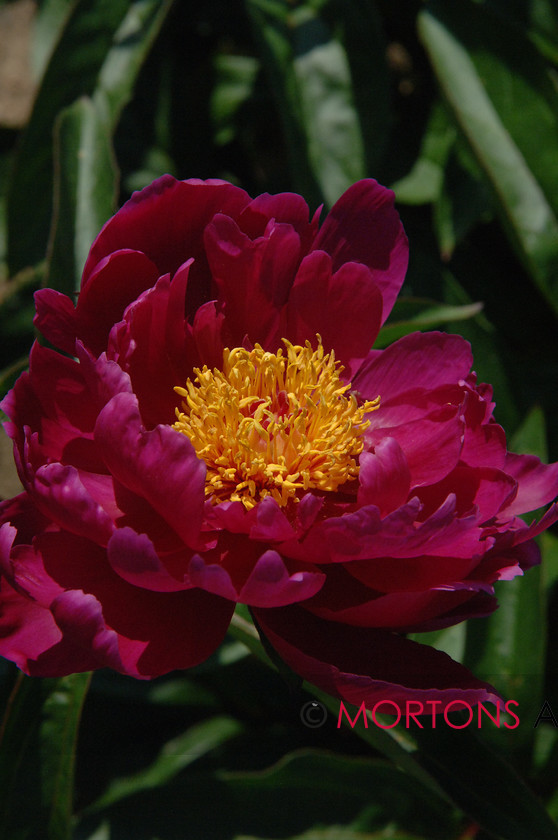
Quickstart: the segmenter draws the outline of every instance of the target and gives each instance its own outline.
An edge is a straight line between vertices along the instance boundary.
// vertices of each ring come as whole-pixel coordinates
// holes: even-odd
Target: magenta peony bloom
[[[299,674],[342,700],[371,705],[384,698],[401,704],[409,699],[474,702],[496,698],[491,688],[441,652],[406,639],[404,634],[448,626],[495,609],[493,582],[514,577],[540,560],[533,538],[558,518],[555,507],[530,527],[517,516],[551,502],[558,493],[558,465],[508,453],[503,430],[494,420],[491,388],[476,383],[469,344],[459,337],[437,333],[408,335],[383,351],[370,349],[403,283],[408,245],[390,192],[369,179],[356,184],[341,197],[320,228],[300,196],[289,194],[252,198],[227,182],[177,181],[167,175],[136,195],[104,226],[89,254],[77,303],[48,288],[36,293],[38,329],[61,353],[35,343],[29,368],[2,403],[25,493],[1,505],[1,653],[29,674],[49,676],[105,667],[143,679],[200,664],[224,638],[237,601],[249,605],[258,625],[280,657]]]

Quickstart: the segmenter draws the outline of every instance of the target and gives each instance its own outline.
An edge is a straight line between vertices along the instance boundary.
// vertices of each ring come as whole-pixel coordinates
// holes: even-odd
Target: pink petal
[[[271,224],[265,235],[253,241],[241,231],[233,220],[219,213],[205,230],[205,238],[207,256],[212,274],[219,290],[219,301],[224,306],[226,342],[231,346],[241,346],[245,336],[271,350],[275,350],[279,346],[282,331],[279,322],[279,307],[286,301],[300,258],[300,239],[290,225]]]
[[[382,427],[381,404],[379,410],[369,416],[371,426],[366,433],[366,444],[375,448],[388,436],[395,438],[401,449],[406,461],[410,475],[410,483],[412,488],[424,485],[429,485],[439,481],[454,469],[460,457],[464,424],[455,408],[448,407],[419,420],[386,429]]]
[[[0,655],[12,661],[27,674],[34,676],[55,677],[95,669],[101,664],[91,652],[82,648],[70,638],[64,638],[50,611],[22,596],[11,588],[3,579],[0,584]]]
[[[268,542],[278,542],[290,539],[296,535],[289,521],[275,500],[270,497],[265,497],[256,507],[256,521],[250,530],[250,539]]]
[[[543,464],[537,457],[529,455],[518,455],[508,452],[505,464],[505,472],[518,482],[517,495],[511,504],[506,507],[505,515],[517,515],[534,510],[554,500],[558,494],[558,463],[547,465]]]
[[[458,606],[464,605],[471,597],[471,592],[479,588],[470,585],[469,590],[408,592],[402,591],[382,595],[363,603],[341,608],[309,604],[307,609],[326,621],[333,621],[357,627],[370,627],[392,629],[408,633],[411,629],[419,630],[425,623],[444,615]]]
[[[308,339],[315,343],[315,335],[320,333],[325,350],[335,350],[336,357],[347,367],[346,377],[350,379],[368,353],[379,331],[382,311],[382,298],[373,273],[364,265],[354,262],[344,264],[333,274],[331,257],[322,251],[314,251],[303,260],[297,273],[289,299],[287,310],[287,338],[296,343],[303,344]]]
[[[508,501],[514,497],[516,490],[516,485],[513,479],[500,470],[496,470],[491,467],[478,467],[472,468],[459,464],[445,479],[435,486],[421,489],[419,496],[426,506],[426,510],[434,510],[440,505],[450,492],[454,492],[457,500],[457,511],[461,517],[475,511],[477,521],[481,524],[486,523],[501,510],[505,508]]]
[[[196,549],[200,529],[204,502],[205,464],[199,460],[189,440],[168,426],[158,426],[148,433],[142,428],[137,402],[133,395],[120,393],[111,400],[99,415],[95,432],[95,438],[99,445],[107,466],[114,477],[132,492],[147,500],[187,544]]]
[[[189,577],[191,584],[225,598],[255,606],[278,607],[310,598],[319,590],[325,578],[323,574],[319,573],[300,571],[290,574],[282,558],[276,551],[268,550],[259,557],[245,580],[235,583],[225,566],[205,562],[204,558],[198,555],[192,559],[189,569]]]
[[[82,285],[76,309],[76,318],[78,334],[83,343],[97,355],[106,349],[109,334],[114,324],[121,320],[125,308],[143,292],[155,283],[159,275],[159,271],[152,261],[139,251],[127,249],[119,249],[105,257],[92,271],[86,284]]]
[[[198,362],[193,340],[186,324],[184,314],[187,267],[182,267],[176,289],[168,276],[162,277],[126,309],[123,320],[111,333],[108,352],[128,371],[134,392],[137,396],[143,421],[151,428],[159,423],[172,423],[175,419],[175,408],[180,403],[173,387],[185,384],[187,378],[192,375],[192,364]]]
[[[383,557],[352,562],[343,567],[349,574],[365,584],[369,589],[384,593],[395,592],[423,592],[442,585],[465,579],[478,565],[479,561],[478,557],[468,557],[456,558],[451,555],[445,556],[435,556],[421,555],[414,557]]]
[[[47,574],[65,591],[56,598],[52,606],[56,621],[64,635],[102,659],[100,663],[136,677],[149,678],[177,669],[192,667],[207,658],[221,642],[227,630],[235,604],[199,590],[172,592],[154,592],[128,583],[112,570],[104,550],[81,538],[64,533],[48,532],[37,539]],[[116,650],[120,661],[116,661]]]
[[[302,254],[307,252],[316,234],[318,226],[318,213],[309,223],[309,208],[302,197],[293,193],[283,193],[274,195],[264,194],[260,195],[253,199],[244,209],[237,220],[242,231],[252,239],[262,236],[270,220],[279,223],[286,223],[293,227],[302,242]]]
[[[74,304],[67,296],[53,289],[45,288],[37,291],[34,295],[36,314],[33,323],[46,339],[61,350],[73,356],[76,336],[76,316]]]
[[[377,506],[369,505],[354,512],[324,520],[313,527],[299,549],[291,542],[281,547],[281,551],[291,557],[316,563],[335,563],[384,557],[415,557],[421,555],[444,556],[449,554],[462,558],[481,555],[493,544],[485,539],[481,528],[477,527],[474,517],[457,518],[455,496],[451,494],[436,511],[423,521],[418,519],[421,509],[420,501],[415,498],[381,520]]]
[[[123,527],[115,531],[110,540],[107,547],[107,557],[112,568],[122,578],[135,586],[152,591],[163,592],[181,591],[190,588],[190,584],[184,581],[186,569],[187,557],[184,558],[184,573],[181,580],[177,577],[172,576],[159,557],[149,537],[145,534],[139,534],[128,527]]]
[[[477,679],[466,669],[441,652],[386,631],[363,628],[354,628],[320,620],[297,605],[276,610],[255,609],[254,614],[266,637],[284,661],[298,674],[331,695],[358,706],[363,702],[369,710],[382,700],[388,700],[401,706],[408,700],[439,701],[434,710],[440,713],[451,701],[458,700],[471,704],[482,702],[498,703],[499,699],[491,686]]]
[[[471,466],[482,466],[489,465],[498,469],[504,469],[506,454],[506,438],[505,433],[501,426],[493,422],[485,425],[473,427],[466,423],[465,437],[460,459],[465,463]]]
[[[141,191],[133,194],[117,214],[106,223],[92,247],[84,269],[83,284],[88,284],[96,265],[105,257],[121,249],[131,249],[141,251],[157,266],[158,275],[173,274],[189,257],[195,260],[193,296],[189,301],[189,311],[193,311],[210,296],[210,279],[203,249],[203,230],[217,212],[236,217],[250,201],[249,196],[242,190],[230,184],[216,181],[178,181],[166,174]]]
[[[365,362],[352,384],[364,395],[380,395],[382,400],[391,400],[407,391],[414,391],[418,389],[429,391],[439,387],[456,384],[468,374],[473,362],[470,344],[460,337],[436,332],[429,333],[413,333],[395,342],[379,354],[372,357],[370,363]]]
[[[106,545],[114,529],[114,524],[103,508],[91,495],[83,484],[75,467],[52,463],[39,468],[36,473],[33,484],[32,494],[39,507],[63,528],[71,532],[85,537],[101,545]]]
[[[193,326],[193,335],[199,359],[202,359],[209,369],[221,369],[223,364],[223,352],[226,343],[223,338],[224,324],[225,319],[224,314],[218,307],[215,301],[210,301],[198,308],[195,315]]]
[[[375,180],[361,180],[349,188],[336,203],[328,214],[314,242],[313,249],[326,251],[332,257],[334,272],[345,263],[352,262],[364,263],[371,271],[373,279],[382,294],[383,302],[382,324],[386,319],[392,308],[405,276],[408,260],[408,244],[400,219],[394,208],[394,192],[379,185]]]
[[[372,504],[378,507],[382,516],[392,512],[406,501],[409,494],[411,477],[408,464],[402,449],[396,439],[392,437],[384,437],[375,447],[373,452],[361,452],[360,459],[358,502],[359,506]]]

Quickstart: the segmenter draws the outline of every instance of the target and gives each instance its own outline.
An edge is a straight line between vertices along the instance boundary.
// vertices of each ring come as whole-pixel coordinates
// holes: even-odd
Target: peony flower
[[[445,627],[495,609],[494,581],[513,578],[540,560],[534,537],[558,518],[554,506],[537,524],[527,525],[518,516],[548,503],[558,494],[558,466],[507,452],[504,431],[493,419],[492,388],[476,383],[468,342],[444,333],[411,334],[384,350],[370,350],[402,284],[407,264],[407,241],[390,192],[369,179],[356,184],[343,195],[320,226],[299,195],[250,196],[224,181],[177,181],[167,175],[135,195],[106,223],[90,250],[77,303],[49,288],[36,293],[36,326],[57,350],[35,343],[28,368],[2,403],[24,492],[1,505],[0,653],[31,675],[53,676],[105,667],[142,679],[199,664],[221,644],[237,602],[249,605],[258,627],[278,654],[299,675],[349,703],[438,699],[442,708],[457,698],[469,703],[496,698],[493,690],[443,653],[406,639],[405,634]]]

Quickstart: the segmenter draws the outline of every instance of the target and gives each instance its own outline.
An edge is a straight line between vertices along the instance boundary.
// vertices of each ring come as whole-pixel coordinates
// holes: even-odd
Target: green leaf
[[[492,203],[491,196],[484,181],[477,172],[472,172],[470,167],[463,166],[459,156],[454,150],[449,156],[445,166],[441,191],[435,202],[434,221],[442,258],[445,262],[450,259],[456,247],[479,221],[489,221],[492,216]]]
[[[541,535],[540,540],[542,548],[543,562],[543,570],[544,584],[547,592],[555,585],[558,580],[558,537],[548,531]]]
[[[474,357],[474,368],[480,381],[493,384],[496,406],[495,413],[497,421],[509,430],[515,428],[518,422],[518,414],[508,375],[503,362],[507,349],[502,345],[499,333],[482,312],[474,317],[460,323],[459,330],[460,334],[471,343]],[[450,305],[466,305],[471,303],[471,299],[461,284],[448,270],[443,273],[444,291],[444,298]]]
[[[437,101],[432,109],[423,137],[419,155],[411,171],[404,177],[392,185],[397,201],[404,204],[422,204],[434,202],[440,195],[443,182],[445,165],[452,146],[456,137],[456,130],[449,118],[446,109]]]
[[[375,348],[385,347],[400,338],[415,331],[440,327],[449,323],[467,320],[478,314],[482,309],[482,303],[473,303],[456,306],[438,303],[430,300],[409,298],[399,298],[392,311],[388,324],[382,328],[375,342]]]
[[[309,3],[300,4],[292,11],[283,6],[257,0],[248,0],[247,5],[262,58],[278,103],[296,186],[311,203],[319,203],[322,195],[330,205],[354,182],[366,174],[365,152],[361,127],[356,109],[351,70],[346,49],[337,35]],[[350,3],[339,7],[338,21],[343,25],[343,8],[355,14]],[[374,29],[375,19],[366,17],[361,21],[365,26],[370,19]]]
[[[74,294],[79,288],[81,275],[91,244],[105,221],[115,211],[116,197],[117,170],[105,121],[92,101],[86,98],[82,98],[61,113],[56,128],[55,159],[56,164],[55,183],[55,208],[49,253],[47,278],[50,286],[69,295]]]
[[[370,0],[327,0],[323,4],[324,14],[332,30],[338,37],[346,53],[349,64],[352,84],[352,95],[363,140],[366,174],[379,178],[386,156],[390,156],[389,144],[394,120],[391,91],[392,80],[386,59],[388,45],[382,18],[379,12],[377,3]]]
[[[437,781],[458,807],[464,811],[480,826],[500,840],[524,840],[531,837],[540,840],[557,840],[558,830],[539,801],[505,760],[487,746],[470,728],[456,729],[439,725],[434,729],[426,729],[413,731],[420,746],[419,762]]]
[[[419,34],[428,53],[443,93],[461,130],[491,185],[513,245],[542,293],[558,313],[558,166],[555,152],[558,141],[558,96],[548,78],[545,65],[527,39],[510,29],[503,37],[501,20],[496,27],[493,17],[471,0],[457,0],[450,5],[432,1],[418,16]],[[537,142],[533,143],[533,125],[537,131]]]
[[[544,412],[536,405],[529,413],[510,441],[510,449],[515,452],[534,455],[544,461],[548,459],[548,451]]]
[[[252,94],[259,69],[259,62],[251,56],[235,55],[218,55],[215,59],[215,68],[216,80],[211,97],[210,106],[211,117],[215,128],[215,141],[217,145],[224,145],[232,141],[235,136],[235,119],[242,105],[247,102]]]
[[[94,813],[130,796],[163,786],[188,766],[217,747],[240,734],[243,730],[242,724],[233,718],[223,716],[212,718],[196,725],[183,734],[166,743],[153,763],[147,768],[131,776],[114,780],[104,794],[86,809],[86,813]]]
[[[71,826],[74,764],[78,728],[83,704],[89,683],[89,674],[78,674],[58,679],[39,680],[19,674],[7,704],[1,731],[0,770],[0,833],[4,837],[40,840],[70,840]]]
[[[93,97],[95,103],[113,132],[125,105],[130,101],[138,75],[175,0],[136,0],[131,6],[114,36],[114,41],[102,65]]]
[[[432,838],[452,836],[456,818],[447,804],[436,799],[415,780],[381,760],[359,757],[350,757],[314,749],[304,749],[287,754],[271,767],[259,772],[220,772],[219,777],[226,782],[232,793],[242,801],[248,791],[261,803],[261,821],[284,801],[290,801],[291,818],[284,828],[313,820],[315,826],[336,822],[348,828],[379,829],[389,822],[411,831],[421,832],[430,830]]]
[[[45,700],[42,711],[42,721],[40,731],[41,777],[42,800],[49,813],[48,832],[49,840],[60,840],[71,837],[71,825],[73,806],[73,788],[77,738],[82,709],[90,681],[90,673],[70,675],[56,680]]]
[[[372,833],[359,831],[339,825],[333,825],[323,828],[312,829],[289,839],[290,840],[421,840],[416,834],[410,834],[388,828],[387,831],[374,832]],[[243,835],[235,837],[235,840],[267,840],[267,838]],[[430,838],[423,838],[422,840],[432,840]]]
[[[133,4],[114,37],[114,43],[103,62],[92,100],[84,96],[62,112],[56,122],[55,139],[55,203],[49,251],[48,277],[50,285],[70,295],[79,288],[82,270],[92,242],[107,219],[115,210],[117,191],[117,169],[113,154],[111,138],[122,110],[131,97],[137,75],[172,4],[172,0],[139,0]]]
[[[30,120],[22,137],[9,188],[7,205],[8,241],[8,263],[11,274],[44,258],[49,234],[52,205],[53,165],[53,126],[57,115],[61,109],[71,104],[78,96],[91,94],[95,87],[99,71],[110,47],[115,33],[130,5],[128,0],[78,0],[73,6],[55,50],[50,59],[39,90]]]
[[[40,79],[44,72],[54,49],[74,5],[74,0],[43,0],[38,6],[34,22],[34,27],[31,59],[35,78]]]

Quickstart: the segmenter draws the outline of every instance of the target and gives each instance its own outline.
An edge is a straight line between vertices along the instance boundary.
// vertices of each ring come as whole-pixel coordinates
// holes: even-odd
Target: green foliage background
[[[180,178],[226,178],[254,194],[290,190],[303,194],[312,208],[331,205],[353,181],[370,176],[393,188],[410,242],[411,263],[402,296],[377,342],[380,347],[415,329],[441,328],[461,333],[472,342],[478,377],[495,385],[496,417],[506,427],[513,449],[558,459],[558,11],[554,0],[306,0],[132,0],[44,0],[36,4],[28,42],[36,93],[28,119],[16,126],[0,113],[0,389],[4,394],[24,367],[33,337],[33,291],[45,284],[71,294],[77,289],[86,254],[101,225],[132,192],[166,171]],[[311,687],[291,688],[274,670],[241,612],[225,645],[208,663],[146,684],[105,672],[46,681],[24,678],[7,662],[0,668],[0,838],[20,840],[254,840],[266,838],[309,840],[446,840],[496,838],[531,840],[558,837],[558,730],[547,721],[533,728],[545,700],[558,716],[556,587],[558,540],[550,533],[541,538],[544,566],[499,588],[500,608],[493,616],[419,638],[449,652],[518,703],[519,728],[470,728],[336,728],[338,707]],[[329,707],[327,724],[314,729],[303,726],[299,710],[314,697]],[[1,440],[2,492],[13,485],[6,440]],[[0,0],[0,47],[2,22],[19,1]]]

